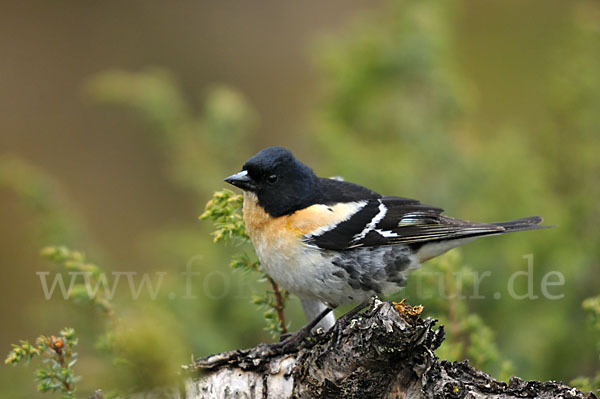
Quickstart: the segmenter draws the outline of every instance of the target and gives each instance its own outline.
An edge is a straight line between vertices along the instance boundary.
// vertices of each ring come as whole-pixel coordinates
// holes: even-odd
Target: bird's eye
[[[267,179],[268,183],[273,184],[277,182],[278,178],[278,176],[274,174],[269,176],[268,177]]]

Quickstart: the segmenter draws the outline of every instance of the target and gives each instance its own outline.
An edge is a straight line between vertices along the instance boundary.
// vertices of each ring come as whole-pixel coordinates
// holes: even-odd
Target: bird
[[[360,311],[373,296],[388,296],[405,287],[408,273],[420,267],[423,263],[452,249],[481,237],[544,228],[542,217],[532,216],[498,223],[480,223],[463,220],[443,215],[443,209],[425,204],[415,199],[383,195],[361,185],[335,178],[318,177],[310,167],[301,162],[286,148],[276,146],[263,149],[244,163],[240,172],[225,178],[226,182],[241,189],[243,193],[242,212],[246,230],[264,270],[279,285],[300,298],[310,322],[288,341],[296,343],[306,337],[315,326],[330,314],[331,309],[348,304],[359,304],[348,316]]]

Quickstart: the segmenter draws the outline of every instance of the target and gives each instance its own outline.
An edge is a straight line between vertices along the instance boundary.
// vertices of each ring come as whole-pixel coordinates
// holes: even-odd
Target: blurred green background
[[[513,373],[525,378],[570,380],[580,375],[594,375],[599,367],[595,335],[580,304],[586,298],[598,294],[600,250],[600,5],[597,1],[519,0],[501,1],[310,1],[300,2],[183,1],[171,4],[154,1],[102,2],[83,1],[3,3],[0,15],[0,110],[0,245],[3,277],[0,281],[0,347],[8,352],[11,343],[73,326],[80,335],[80,360],[76,367],[82,393],[98,388],[128,390],[166,382],[189,357],[251,345],[268,338],[260,312],[247,298],[266,288],[252,276],[232,272],[228,267],[231,253],[247,249],[212,244],[211,223],[197,220],[212,192],[224,187],[223,179],[263,146],[284,145],[323,176],[339,175],[384,193],[406,196],[444,207],[448,215],[481,221],[494,221],[539,214],[558,228],[478,241],[462,250],[460,262],[474,270],[491,271],[493,277],[483,282],[480,293],[486,297],[465,304],[492,330],[499,354],[496,364],[477,364],[495,374],[501,361],[511,361]],[[127,271],[167,273],[156,300],[144,295],[133,301],[126,285],[120,284],[114,304],[122,327],[116,334],[129,366],[113,368],[113,358],[95,344],[107,325],[103,315],[58,299],[45,300],[36,271],[61,271],[38,256],[41,246],[61,243],[80,250],[107,271]],[[0,367],[0,397],[34,398],[33,368]],[[534,253],[534,284],[539,300],[510,299],[506,289],[510,274],[528,267],[523,255]],[[539,288],[545,272],[561,270],[566,280],[560,301],[541,297]],[[421,301],[410,282],[405,294],[412,303],[425,302],[427,315],[444,319],[445,307],[439,300]],[[195,300],[183,298],[187,288],[181,274],[189,263],[200,275],[193,278]],[[305,322],[295,298],[287,311],[294,330]],[[527,290],[526,282],[519,281],[518,293]]]

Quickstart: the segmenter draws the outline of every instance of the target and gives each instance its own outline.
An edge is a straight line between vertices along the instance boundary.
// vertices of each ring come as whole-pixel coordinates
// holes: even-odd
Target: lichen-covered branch
[[[396,306],[392,303],[375,300],[368,311],[355,318],[344,327],[339,345],[333,349],[325,350],[330,345],[331,333],[316,334],[301,348],[290,353],[281,353],[264,343],[254,348],[218,354],[196,360],[193,366],[200,374],[186,383],[186,399],[211,398],[304,398],[327,397],[365,398],[522,398],[596,398],[592,393],[583,393],[561,383],[529,381],[513,378],[507,383],[495,380],[487,374],[471,367],[466,363],[440,361],[433,352],[444,340],[444,327],[434,328],[436,320],[430,318],[422,319],[409,305]]]

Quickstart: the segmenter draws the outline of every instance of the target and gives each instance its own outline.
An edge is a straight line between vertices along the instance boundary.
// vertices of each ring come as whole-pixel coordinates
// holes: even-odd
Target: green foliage
[[[81,379],[74,374],[73,367],[77,361],[77,354],[74,350],[78,343],[79,339],[72,328],[66,328],[61,331],[59,336],[41,336],[37,338],[34,345],[22,339],[18,345],[13,345],[13,349],[6,358],[5,364],[15,364],[23,362],[27,365],[34,357],[42,357],[43,367],[36,369],[36,379],[38,392],[61,392],[65,398],[75,397],[76,383]],[[73,285],[68,298],[79,304],[90,304],[104,312],[111,320],[114,315],[113,305],[110,300],[102,290],[97,289],[94,294],[89,287],[96,287],[99,279],[106,278],[102,270],[97,266],[87,262],[83,253],[63,246],[50,246],[42,249],[41,256],[62,267],[66,271],[73,273],[80,273],[85,279]],[[109,336],[108,332],[100,337]]]
[[[113,306],[106,290],[108,284],[106,278],[106,274],[97,266],[86,261],[84,254],[78,251],[70,249],[64,246],[49,246],[42,249],[41,256],[64,268],[68,272],[78,273],[82,275],[83,279],[74,284],[70,293],[70,299],[77,303],[89,303],[106,313],[109,317],[113,317],[114,313]],[[101,286],[106,289],[100,289]]]
[[[5,360],[5,364],[15,364],[24,361],[27,366],[31,360],[36,356],[40,355],[41,353],[39,349],[31,345],[28,341],[20,340],[18,345],[13,344],[13,349],[8,355]]]
[[[110,330],[110,353],[113,366],[118,373],[114,375],[111,388],[123,392],[135,390],[141,392],[150,391],[154,388],[176,386],[179,382],[181,365],[190,358],[190,352],[185,344],[181,331],[177,331],[180,327],[171,313],[159,308],[125,309],[122,314],[122,321],[114,325]]]
[[[63,398],[71,398],[75,397],[76,385],[81,378],[75,375],[73,367],[77,361],[77,354],[74,350],[78,343],[78,339],[73,328],[66,328],[61,330],[59,336],[39,336],[35,341],[34,345],[25,340],[21,340],[18,345],[13,344],[13,349],[8,355],[5,360],[5,364],[10,364],[15,365],[19,363],[23,363],[27,365],[35,358],[41,358],[41,365],[36,371],[37,390],[40,392],[60,392]]]
[[[252,297],[252,302],[259,307],[265,309],[263,314],[266,325],[265,330],[271,333],[275,338],[283,333],[287,333],[289,326],[285,321],[284,311],[289,295],[288,291],[279,288],[277,284],[271,279],[265,275],[265,279],[270,283],[273,290],[271,291],[266,291],[262,296],[256,295]]]
[[[62,246],[45,247],[41,252],[42,257],[51,261],[68,272],[80,273],[85,277],[77,281],[70,292],[70,299],[77,304],[90,305],[102,311],[107,317],[104,331],[97,331],[95,347],[110,358],[118,372],[113,378],[111,389],[118,389],[124,393],[134,388],[146,390],[156,386],[167,386],[176,383],[179,366],[188,354],[176,333],[170,331],[168,326],[174,324],[172,317],[157,309],[149,309],[145,312],[137,312],[127,308],[121,312],[126,312],[126,317],[117,317],[113,302],[104,288],[107,288],[106,274],[100,267],[88,262],[82,252]],[[30,347],[24,340],[19,350],[17,346],[6,362],[14,362],[23,358],[27,360],[40,351],[39,347]],[[50,381],[51,374],[46,369],[37,373],[37,380],[41,381],[38,389],[53,390],[58,386],[56,381]],[[67,371],[61,371],[66,383],[76,382],[72,374]],[[71,329],[64,330],[66,339],[72,338]]]
[[[600,353],[600,296],[595,297],[587,298],[582,304],[583,309],[587,311],[590,319],[590,324],[596,335],[597,343],[597,348]]]
[[[245,229],[244,221],[240,212],[242,208],[243,200],[242,195],[237,195],[229,190],[225,189],[214,193],[212,198],[206,205],[205,211],[199,218],[203,220],[212,220],[216,229],[213,233],[215,243],[238,239],[246,243],[249,239]],[[237,258],[235,262],[240,265],[248,261],[244,258]],[[239,268],[239,266],[231,265],[235,268]]]
[[[232,261],[231,259],[230,267],[235,270],[246,272],[251,271],[261,272],[260,263],[257,259],[252,259],[246,252],[241,254],[237,254],[232,256]]]
[[[246,232],[244,222],[241,214],[243,199],[241,195],[235,195],[230,189],[214,192],[212,199],[206,205],[205,212],[201,215],[200,219],[213,221],[216,229],[213,233],[215,243],[220,242],[226,242],[249,243],[250,240]],[[285,306],[289,295],[287,291],[280,289],[276,283],[264,272],[258,260],[250,258],[247,253],[233,255],[230,265],[233,269],[246,272],[251,271],[260,273],[259,281],[269,281],[273,291],[268,291],[262,295],[253,297],[252,302],[256,305],[265,309],[263,314],[266,325],[265,330],[271,333],[274,337],[287,332],[287,326],[284,315]]]
[[[585,377],[579,377],[574,379],[569,382],[569,386],[570,385],[578,389],[583,392],[596,392],[600,391],[600,373],[593,378]]]
[[[589,323],[596,336],[596,345],[599,356],[600,356],[600,296],[590,297],[583,301],[582,305],[583,309],[587,311],[589,316]],[[600,372],[598,372],[595,377],[591,378],[587,377],[579,377],[571,381],[570,384],[585,392],[586,391],[593,391],[600,392]]]
[[[471,293],[478,277],[476,272],[463,264],[460,250],[454,250],[429,262],[426,267],[414,273],[413,280],[418,283],[420,291],[416,299],[430,298],[424,300],[426,310],[435,308],[435,315],[446,328],[447,338],[438,350],[438,356],[444,359],[459,361],[468,358],[475,367],[491,372],[505,380],[511,376],[512,366],[509,361],[503,361],[495,342],[494,334],[491,328],[485,324],[482,318],[469,309],[468,303],[465,299]]]

